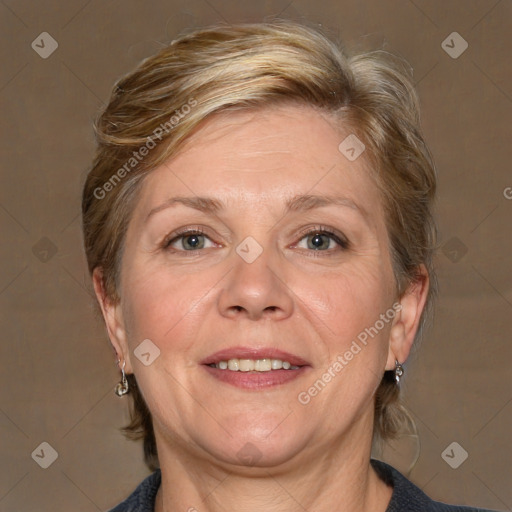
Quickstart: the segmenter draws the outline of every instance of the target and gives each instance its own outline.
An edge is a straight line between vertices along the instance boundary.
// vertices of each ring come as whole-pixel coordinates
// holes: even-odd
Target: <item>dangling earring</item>
[[[395,360],[395,372],[394,370],[395,376],[396,384],[399,385],[401,377],[403,376],[404,372],[404,370],[401,364],[397,361],[399,360]]]
[[[124,369],[125,367],[126,361],[124,361],[121,369],[122,375],[121,381],[116,385],[114,390],[117,396],[121,397],[129,392],[129,387],[128,383]],[[118,360],[118,365],[120,361],[121,360]]]

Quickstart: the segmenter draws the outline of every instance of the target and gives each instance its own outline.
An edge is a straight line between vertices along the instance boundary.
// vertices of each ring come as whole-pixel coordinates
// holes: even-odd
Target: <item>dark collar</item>
[[[378,475],[386,484],[393,488],[392,498],[385,512],[493,512],[481,509],[453,506],[433,501],[428,496],[393,467],[381,461],[371,459],[371,464]],[[154,512],[155,501],[158,490],[161,484],[161,471],[157,470],[146,478],[125,501],[109,512]]]

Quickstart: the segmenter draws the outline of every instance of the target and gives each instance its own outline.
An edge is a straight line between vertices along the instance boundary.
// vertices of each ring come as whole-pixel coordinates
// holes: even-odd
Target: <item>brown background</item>
[[[422,104],[424,129],[438,166],[440,189],[437,213],[441,232],[441,249],[437,258],[441,289],[435,324],[406,365],[405,397],[417,423],[420,438],[406,437],[384,456],[405,472],[418,448],[419,456],[408,476],[431,496],[447,501],[511,511],[512,503],[510,434],[512,409],[511,363],[512,297],[512,272],[510,263],[512,204],[503,194],[512,187],[510,114],[512,110],[511,41],[512,3],[508,0],[408,1],[293,0],[255,1],[218,0],[120,1],[79,0],[65,1],[5,0],[0,3],[1,62],[0,101],[2,120],[2,185],[0,190],[1,254],[0,293],[2,324],[0,387],[0,511],[94,511],[107,509],[125,497],[146,474],[140,445],[125,440],[117,429],[126,421],[125,402],[112,393],[119,374],[103,328],[94,315],[81,243],[79,208],[81,186],[93,152],[91,121],[108,97],[112,82],[185,29],[217,22],[258,21],[273,15],[322,24],[351,47],[383,47],[406,58],[412,65]],[[48,59],[42,59],[30,46],[42,31],[50,33],[60,46]],[[47,469],[40,468],[30,455],[45,440],[58,452],[58,459]],[[467,461],[453,470],[440,455],[455,440],[469,453]],[[452,59],[440,45],[455,30],[470,44],[458,59]]]

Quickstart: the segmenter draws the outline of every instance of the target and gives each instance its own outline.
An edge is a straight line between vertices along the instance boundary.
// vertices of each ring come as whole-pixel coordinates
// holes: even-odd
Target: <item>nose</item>
[[[235,253],[233,257],[234,268],[226,277],[225,285],[219,297],[218,307],[222,316],[233,319],[245,318],[252,320],[259,320],[263,318],[270,318],[274,320],[282,320],[287,318],[292,314],[294,305],[293,293],[287,286],[281,269],[276,263],[272,265],[264,251],[254,262],[248,263]]]

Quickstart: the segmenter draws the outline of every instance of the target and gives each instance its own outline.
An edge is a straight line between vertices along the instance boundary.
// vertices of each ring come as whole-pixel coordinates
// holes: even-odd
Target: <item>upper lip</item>
[[[273,347],[265,348],[237,347],[230,348],[224,349],[210,355],[200,362],[201,364],[206,365],[217,363],[221,361],[227,361],[231,359],[277,359],[288,362],[292,365],[297,366],[306,366],[310,364],[307,361],[298,356],[278,349]]]

